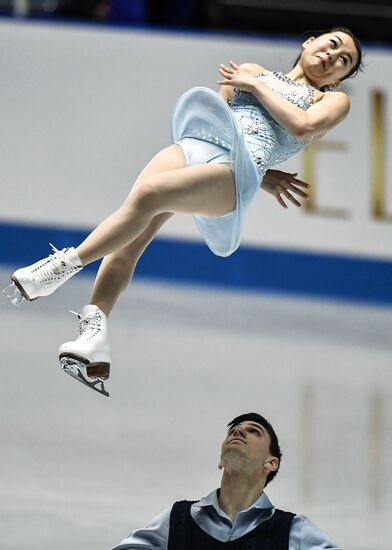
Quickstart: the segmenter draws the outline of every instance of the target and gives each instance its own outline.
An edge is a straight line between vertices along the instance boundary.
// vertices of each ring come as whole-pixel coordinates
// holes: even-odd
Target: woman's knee
[[[147,178],[134,190],[130,197],[134,206],[143,211],[147,211],[153,213],[153,214],[158,213],[162,210],[163,203],[168,191],[165,185],[162,176],[158,175],[154,175]]]

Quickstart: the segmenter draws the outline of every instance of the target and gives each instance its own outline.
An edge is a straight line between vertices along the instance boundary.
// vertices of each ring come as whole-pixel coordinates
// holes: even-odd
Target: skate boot
[[[74,248],[65,248],[59,251],[51,244],[53,254],[29,266],[16,270],[11,277],[11,284],[6,288],[3,291],[11,303],[16,306],[26,301],[31,301],[39,297],[47,296],[52,293],[67,280],[82,269],[80,258]]]
[[[80,313],[72,312],[79,318],[79,336],[73,341],[69,341],[60,346],[59,353],[59,357],[61,368],[69,375],[91,388],[108,397],[109,393],[105,390],[104,383],[109,377],[111,358],[111,353],[108,341],[107,318],[105,314],[95,305],[87,305],[82,308]]]

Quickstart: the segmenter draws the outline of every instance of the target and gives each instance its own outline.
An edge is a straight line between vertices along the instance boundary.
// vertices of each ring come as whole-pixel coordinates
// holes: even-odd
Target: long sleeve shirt
[[[264,492],[250,507],[238,513],[233,523],[219,505],[218,492],[215,490],[191,506],[191,515],[194,521],[207,533],[218,540],[224,542],[231,541],[241,537],[257,527],[261,523],[271,518],[276,509]],[[170,524],[170,517],[172,505],[150,521],[143,529],[135,530],[117,546],[112,550],[167,550]],[[289,550],[344,550],[334,543],[325,532],[324,532],[305,516],[301,515],[295,515],[291,527],[289,541]]]

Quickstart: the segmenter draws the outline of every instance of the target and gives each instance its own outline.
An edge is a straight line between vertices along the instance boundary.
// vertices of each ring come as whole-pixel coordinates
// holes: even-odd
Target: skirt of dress
[[[264,174],[260,174],[245,142],[242,126],[224,99],[217,93],[207,88],[197,87],[189,90],[181,96],[174,108],[172,120],[172,139],[175,144],[186,137],[211,143],[229,151],[230,165],[234,177],[236,193],[236,206],[234,210],[222,216],[216,217],[209,217],[198,215],[193,216],[206,243],[213,253],[219,256],[228,256],[236,250],[240,243],[244,214],[259,187],[262,178]]]

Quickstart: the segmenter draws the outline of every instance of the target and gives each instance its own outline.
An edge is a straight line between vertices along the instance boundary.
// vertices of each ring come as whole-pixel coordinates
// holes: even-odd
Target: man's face
[[[271,455],[269,449],[271,441],[267,430],[261,425],[253,421],[245,421],[230,429],[227,436],[223,442],[221,450],[221,466],[225,468],[236,469],[240,468],[242,470],[245,468],[249,473],[261,471],[268,475],[269,471],[277,469],[279,464],[279,460]]]

